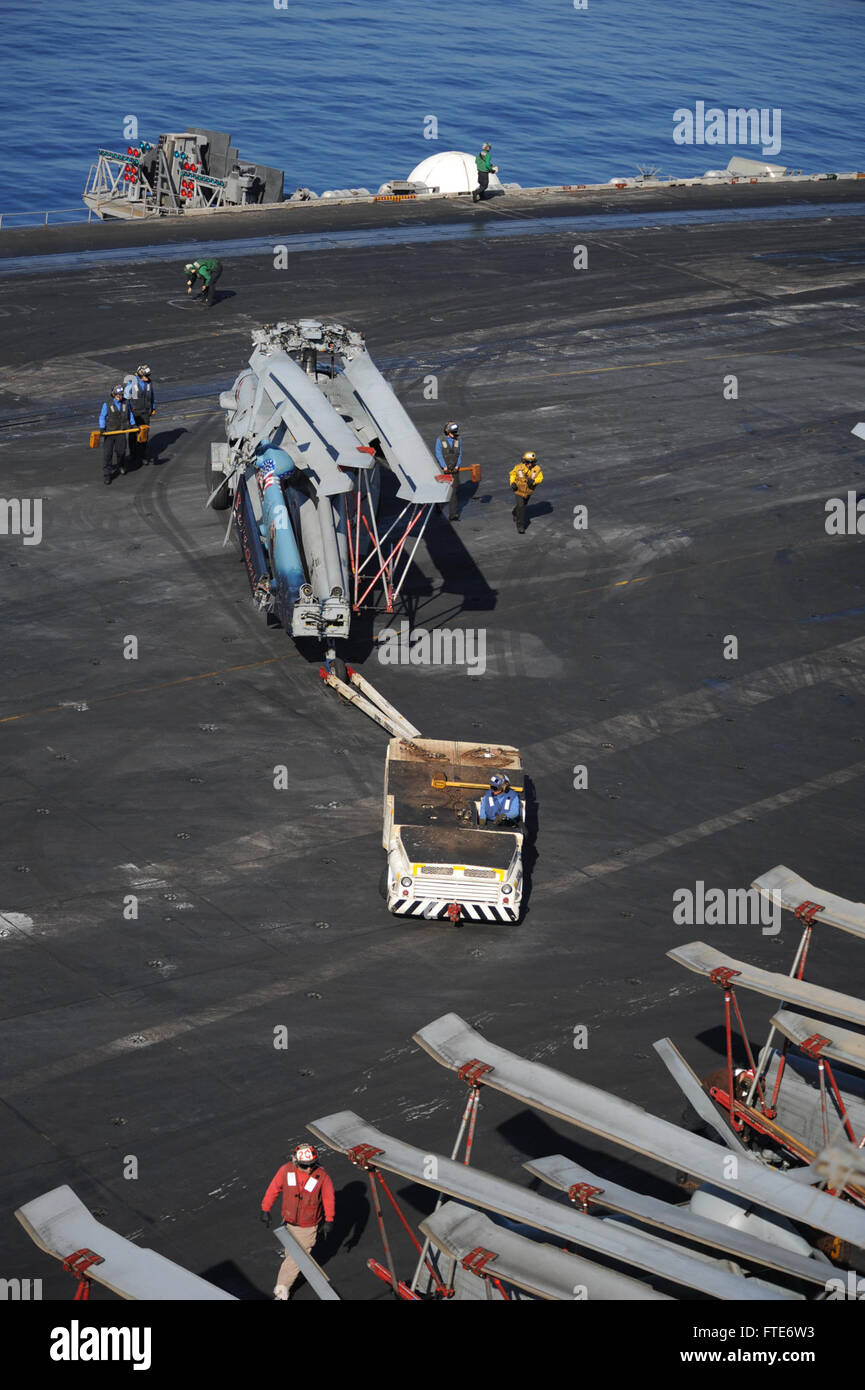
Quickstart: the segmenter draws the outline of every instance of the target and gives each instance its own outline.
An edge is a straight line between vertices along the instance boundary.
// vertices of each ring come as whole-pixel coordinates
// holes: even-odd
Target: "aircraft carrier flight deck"
[[[798,926],[681,927],[673,921],[673,894],[684,885],[745,885],[776,863],[858,898],[865,747],[865,580],[860,536],[827,534],[826,500],[865,492],[865,445],[850,430],[864,416],[862,182],[517,196],[490,201],[267,208],[243,218],[4,231],[0,240],[0,456],[4,498],[42,498],[41,541],[0,535],[3,601],[0,1105],[4,1274],[43,1277],[46,1299],[70,1297],[69,1275],[35,1249],[11,1213],[39,1193],[68,1182],[102,1222],[243,1298],[269,1299],[277,1261],[256,1213],[270,1175],[316,1117],[348,1109],[411,1143],[449,1152],[464,1096],[411,1039],[421,1026],[451,1010],[501,1044],[680,1122],[686,1104],[651,1048],[669,1034],[702,1076],[724,1059],[717,991],[667,958],[666,951],[698,937],[770,971],[788,971]],[[379,894],[385,732],[322,685],[319,657],[255,612],[235,543],[222,544],[227,514],[206,509],[205,459],[224,426],[218,399],[245,365],[254,328],[305,317],[357,328],[424,439],[454,418],[481,482],[462,482],[459,522],[432,515],[395,614],[361,612],[343,654],[427,737],[515,745],[531,783],[523,918],[517,925],[404,921],[389,916]],[[675,1201],[672,1173],[485,1092],[476,1148],[484,1169],[518,1182],[523,1161],[558,1152]],[[157,399],[149,462],[103,488],[99,453],[87,447],[105,393],[139,362],[151,364]],[[364,1262],[379,1249],[362,1173],[325,1152],[337,1192],[337,1224],[321,1259],[344,1298],[387,1299]],[[380,662],[378,633],[400,623],[485,633],[484,669]],[[829,933],[819,938],[809,979],[861,995],[854,945]],[[530,448],[545,471],[523,536],[515,531],[507,473]],[[210,310],[185,297],[183,263],[208,250],[226,267]],[[433,1209],[430,1191],[395,1184],[413,1220]],[[757,1040],[773,1009],[761,998],[745,1014]],[[130,1153],[142,1178],[123,1179]]]

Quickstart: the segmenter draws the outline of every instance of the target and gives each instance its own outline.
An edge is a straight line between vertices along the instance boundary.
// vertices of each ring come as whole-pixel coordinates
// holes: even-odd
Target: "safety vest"
[[[441,451],[444,461],[444,467],[446,471],[453,472],[458,466],[460,454],[460,441],[455,439],[444,433],[440,438]]]
[[[286,1168],[283,1178],[282,1197],[282,1219],[285,1224],[307,1227],[317,1226],[323,1218],[322,1181],[325,1175],[324,1170],[319,1167],[309,1170],[301,1169],[289,1163]]]
[[[534,488],[543,481],[543,475],[540,467],[536,464],[530,466],[520,463],[511,470],[509,477],[511,485],[516,484],[516,490],[519,496],[528,497]]]
[[[107,402],[108,407],[106,425],[106,431],[112,431],[130,428],[133,423],[130,413],[129,404],[124,400],[118,404],[112,395]]]
[[[152,408],[153,389],[151,382],[145,382],[137,376],[133,380],[129,400],[132,410],[137,413],[148,411]]]
[[[498,793],[488,792],[484,795],[481,805],[481,817],[488,820],[494,820],[497,815],[501,814],[510,819],[517,820],[520,816],[521,803],[518,794],[511,789]]]

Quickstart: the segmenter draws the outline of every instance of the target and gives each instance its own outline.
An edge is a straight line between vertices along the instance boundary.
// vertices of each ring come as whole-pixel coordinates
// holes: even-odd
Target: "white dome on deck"
[[[478,186],[477,171],[474,155],[456,151],[434,153],[416,166],[408,176],[408,182],[421,182],[429,188],[437,187],[443,193],[469,193]],[[501,190],[501,184],[496,174],[490,174],[488,191]]]

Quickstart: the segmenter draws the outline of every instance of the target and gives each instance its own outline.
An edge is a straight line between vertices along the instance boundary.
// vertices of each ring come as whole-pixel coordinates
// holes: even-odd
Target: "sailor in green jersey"
[[[201,279],[204,289],[202,302],[205,307],[210,307],[213,302],[213,289],[222,273],[222,263],[217,259],[204,259],[185,264],[185,270],[187,277],[187,294],[191,294],[198,278]]]
[[[497,172],[497,167],[491,164],[491,145],[485,142],[476,158],[476,165],[478,173],[478,186],[472,193],[473,203],[484,199],[489,182],[490,173]]]

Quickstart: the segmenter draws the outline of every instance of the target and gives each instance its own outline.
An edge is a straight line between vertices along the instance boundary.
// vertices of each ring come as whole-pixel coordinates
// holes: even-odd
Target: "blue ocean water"
[[[758,154],[753,149],[679,145],[673,142],[674,111],[696,105],[780,109],[782,145],[774,160],[805,171],[865,168],[863,124],[865,0],[589,0],[578,10],[573,0],[379,0],[156,0],[129,8],[92,0],[48,7],[3,0],[4,76],[0,94],[0,212],[75,206],[99,146],[125,148],[124,119],[136,116],[141,140],[191,124],[230,131],[243,156],[285,168],[287,188],[369,187],[403,176],[436,149],[475,150],[488,138],[502,179],[531,185],[603,181],[651,162],[667,174],[696,174],[725,164],[731,153]],[[425,116],[438,120],[438,140],[424,139]]]

